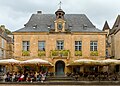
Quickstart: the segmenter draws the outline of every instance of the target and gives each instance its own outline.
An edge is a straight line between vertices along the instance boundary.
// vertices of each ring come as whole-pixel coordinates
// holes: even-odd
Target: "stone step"
[[[49,81],[74,81],[74,78],[70,77],[60,77],[56,76],[58,77],[47,77],[46,80]]]
[[[106,85],[120,85],[120,81],[46,81],[42,82],[31,82],[33,83],[29,82],[0,82],[0,85],[1,86],[1,83],[3,85],[4,84],[5,85],[10,84],[11,86],[14,85],[27,85],[25,86],[30,85],[43,85],[41,86],[46,85],[58,85],[56,86],[61,85],[71,85],[69,86],[74,85],[92,85],[90,86],[95,85],[103,85],[101,86]]]

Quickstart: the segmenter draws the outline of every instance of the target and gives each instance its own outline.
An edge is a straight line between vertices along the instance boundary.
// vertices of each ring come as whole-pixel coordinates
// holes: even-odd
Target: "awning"
[[[68,66],[81,65],[102,65],[100,66],[104,65],[102,66],[107,65],[116,64],[120,64],[120,60],[112,59],[99,60],[85,59],[78,59],[80,60],[76,60],[66,65]]]
[[[33,64],[40,65],[44,65],[53,66],[52,63],[48,62],[50,61],[39,59],[40,58],[36,59],[32,59],[24,61],[23,61],[19,64],[24,65],[35,65]]]
[[[2,59],[4,60],[0,60],[0,65],[5,65],[12,64],[12,65],[16,64],[20,64],[21,61],[20,61],[13,59]]]

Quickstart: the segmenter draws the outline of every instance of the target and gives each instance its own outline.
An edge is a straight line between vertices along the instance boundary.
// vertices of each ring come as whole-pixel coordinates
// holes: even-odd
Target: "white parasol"
[[[29,59],[31,60],[22,61],[21,64],[24,65],[31,65],[35,64],[44,65],[53,65],[48,61],[40,59]]]
[[[2,59],[4,60],[0,60],[0,64],[2,65],[6,65],[10,64],[14,65],[15,64],[20,64],[21,61],[20,61],[13,59]]]

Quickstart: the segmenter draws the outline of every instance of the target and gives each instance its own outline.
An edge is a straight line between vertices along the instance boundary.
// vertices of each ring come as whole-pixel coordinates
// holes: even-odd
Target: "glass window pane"
[[[25,51],[29,51],[29,41],[23,41],[23,50]]]
[[[97,51],[97,41],[91,41],[90,44],[90,51]]]
[[[90,45],[93,45],[93,42],[90,42]]]
[[[63,50],[64,48],[64,41],[57,41],[57,44],[56,45],[58,50]]]
[[[97,46],[94,46],[94,51],[97,51]]]
[[[93,46],[90,46],[90,51],[93,51]]]
[[[82,49],[82,42],[80,41],[75,41],[75,51],[79,50],[80,52]]]
[[[38,44],[38,50],[46,51],[45,50],[45,41],[39,41]]]
[[[94,42],[94,45],[97,45],[97,42]]]

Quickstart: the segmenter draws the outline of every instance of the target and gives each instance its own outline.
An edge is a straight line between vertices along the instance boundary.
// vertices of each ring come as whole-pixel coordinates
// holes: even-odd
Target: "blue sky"
[[[19,29],[25,26],[23,25],[27,22],[32,14],[38,12],[36,11],[41,10],[43,14],[54,14],[55,12],[58,8],[58,3],[61,1],[59,0],[0,0],[0,24],[2,25],[4,24],[9,30],[14,31]],[[102,29],[105,21],[107,20],[110,26],[111,29],[113,24],[114,23],[116,18],[120,13],[120,0],[61,0],[62,1],[62,8],[65,12],[67,14],[83,14],[87,15],[87,16],[97,28]]]

